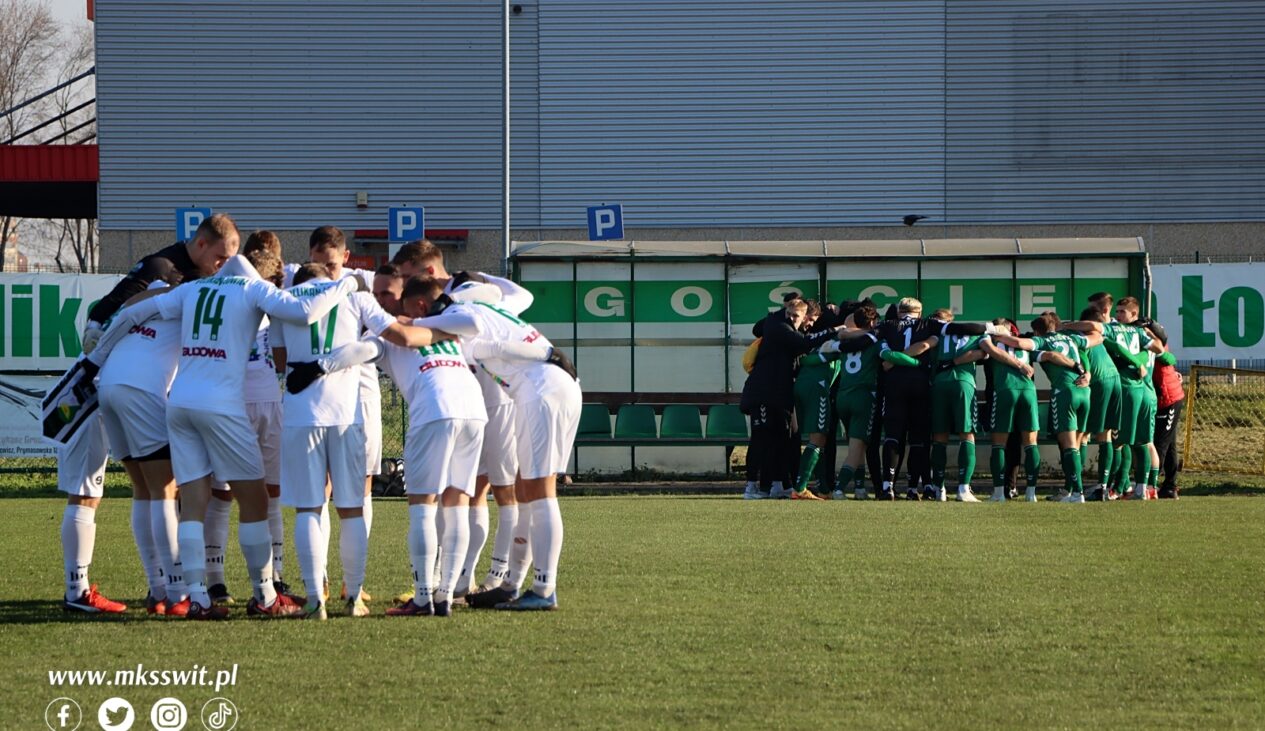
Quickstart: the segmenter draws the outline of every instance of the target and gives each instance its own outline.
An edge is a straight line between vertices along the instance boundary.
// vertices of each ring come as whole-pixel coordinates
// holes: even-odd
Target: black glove
[[[575,367],[566,354],[557,348],[552,348],[546,362],[560,368],[574,380],[578,381],[578,374]]]
[[[451,289],[455,289],[464,283],[472,281],[480,283],[486,283],[489,281],[485,276],[478,272],[461,271],[453,275]]]
[[[84,373],[82,379],[72,388],[72,392],[81,405],[90,400],[93,395],[97,393],[97,387],[94,381],[99,371],[99,367],[90,360],[85,358],[79,361],[77,365]]]
[[[453,302],[450,296],[446,294],[442,294],[431,304],[426,313],[427,317],[435,316],[440,314],[452,304]]]
[[[287,364],[290,370],[286,378],[286,390],[292,394],[299,394],[319,378],[323,376],[325,372],[318,362],[312,362],[291,362]]]

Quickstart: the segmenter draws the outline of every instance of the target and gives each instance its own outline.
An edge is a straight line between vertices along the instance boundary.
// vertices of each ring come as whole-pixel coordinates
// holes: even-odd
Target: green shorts
[[[1106,431],[1115,430],[1119,428],[1121,416],[1121,382],[1117,376],[1106,380],[1091,380],[1089,388],[1090,409],[1087,424],[1084,431],[1091,434],[1096,434]]]
[[[1122,390],[1122,414],[1116,442],[1129,445],[1145,445],[1153,441],[1157,408],[1157,398],[1154,392],[1141,383],[1135,386],[1123,385]]]
[[[1009,433],[1013,431],[1026,432],[1034,432],[1039,430],[1037,395],[1035,388],[1022,390],[1002,389],[995,390],[992,407],[991,422],[992,433]]]
[[[835,400],[836,411],[849,439],[857,439],[868,442],[873,426],[875,392],[866,388],[852,388],[839,391]]]
[[[816,433],[828,434],[834,417],[831,405],[831,397],[829,385],[822,387],[818,382],[801,379],[796,381],[794,390],[796,402],[796,413],[799,432],[804,435]]]
[[[1050,431],[1055,434],[1066,432],[1082,432],[1089,419],[1091,397],[1089,388],[1078,388],[1074,387],[1070,389],[1065,388],[1052,390],[1049,411]]]
[[[934,382],[931,389],[932,403],[932,434],[960,434],[976,432],[976,391],[974,383],[956,380]]]

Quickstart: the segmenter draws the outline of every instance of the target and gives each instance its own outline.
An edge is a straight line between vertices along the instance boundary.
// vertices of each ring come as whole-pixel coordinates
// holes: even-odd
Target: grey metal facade
[[[949,226],[1265,220],[1265,2],[1008,2],[913,0],[903,2],[647,0],[631,5],[592,0],[538,0],[513,17],[513,220],[516,228],[580,228],[586,205],[624,203],[629,226],[669,228],[874,226],[895,224],[909,212]],[[196,203],[234,212],[247,225],[299,228],[329,222],[352,228],[382,228],[388,205],[425,204],[431,228],[500,228],[500,2],[102,2],[97,3],[98,79],[101,155],[100,212],[102,229],[170,229],[173,207]],[[357,211],[352,195],[368,190],[371,208]]]

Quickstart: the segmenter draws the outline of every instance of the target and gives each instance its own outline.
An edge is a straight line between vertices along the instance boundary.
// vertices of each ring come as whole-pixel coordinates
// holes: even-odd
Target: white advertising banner
[[[1165,327],[1169,335],[1171,351],[1181,360],[1246,359],[1265,358],[1265,263],[1229,263],[1225,264],[1193,264],[1152,266],[1154,300],[1153,317]]]
[[[39,274],[0,274],[0,372],[63,373],[81,352],[80,336],[91,306],[113,289],[122,275]]]
[[[0,274],[0,457],[54,456],[55,450],[41,437],[40,404],[45,392],[81,353],[80,336],[91,306],[115,287],[122,275],[94,275],[35,273]]]

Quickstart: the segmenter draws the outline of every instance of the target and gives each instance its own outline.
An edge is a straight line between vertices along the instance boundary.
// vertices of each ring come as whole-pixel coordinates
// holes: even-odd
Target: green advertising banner
[[[1062,319],[1070,319],[1080,311],[1073,312],[1071,266],[1071,260],[1032,260],[1016,262],[1014,320],[1024,330],[1028,321],[1046,311],[1055,310]]]
[[[783,306],[783,296],[794,291],[807,298],[817,298],[819,294],[819,266],[814,263],[803,264],[778,262],[761,264],[741,264],[730,267],[730,319],[735,337],[751,339],[750,325],[766,317],[771,312]]]
[[[827,288],[829,301],[836,303],[849,299],[858,300],[869,298],[874,301],[880,313],[903,297],[918,297],[918,263],[911,261],[832,261],[827,263]]]
[[[926,315],[940,308],[949,308],[957,319],[972,321],[987,321],[997,317],[1009,315],[1014,297],[1013,265],[1007,261],[929,261],[921,264],[922,286],[922,301]]]

